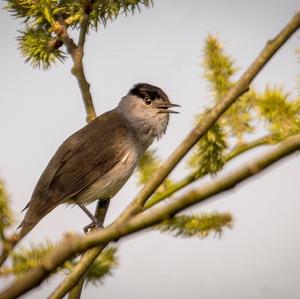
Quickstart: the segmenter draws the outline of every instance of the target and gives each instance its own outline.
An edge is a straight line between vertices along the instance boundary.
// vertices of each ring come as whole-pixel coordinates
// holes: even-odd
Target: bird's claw
[[[84,227],[83,229],[84,233],[88,233],[90,230],[95,229],[103,229],[103,224],[102,224],[98,221],[96,221],[98,222],[94,221]]]

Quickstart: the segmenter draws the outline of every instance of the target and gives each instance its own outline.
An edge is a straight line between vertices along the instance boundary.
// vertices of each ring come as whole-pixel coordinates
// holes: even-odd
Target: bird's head
[[[161,89],[155,86],[145,83],[138,83],[131,89],[125,97],[123,97],[119,104],[119,107],[125,117],[136,127],[146,131],[150,130],[154,137],[158,138],[165,133],[168,123],[170,113],[177,113],[179,112],[169,109],[173,107],[180,107],[179,105],[171,103],[165,92]]]

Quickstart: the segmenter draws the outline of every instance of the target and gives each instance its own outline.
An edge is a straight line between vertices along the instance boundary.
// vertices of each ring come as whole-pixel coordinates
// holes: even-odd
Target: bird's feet
[[[92,222],[83,228],[84,233],[87,233],[85,234],[89,233],[90,230],[97,229],[103,229],[103,224],[102,224],[96,219],[94,219],[93,222]]]

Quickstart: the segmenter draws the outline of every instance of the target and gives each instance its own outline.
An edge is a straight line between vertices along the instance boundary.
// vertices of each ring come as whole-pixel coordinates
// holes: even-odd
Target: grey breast
[[[113,167],[107,172],[94,182],[87,188],[86,188],[73,198],[75,200],[84,203],[89,203],[94,201],[98,199],[106,199],[111,198],[119,191],[129,178],[132,174],[136,166],[139,156],[133,145],[130,145],[132,142],[129,137],[128,144],[124,145],[123,155]]]
[[[97,149],[100,151],[105,151],[110,153],[100,159],[100,162],[108,158],[109,160],[110,167],[104,172],[91,184],[76,195],[72,197],[72,199],[83,203],[89,203],[98,199],[103,199],[112,198],[122,187],[133,173],[139,158],[144,151],[141,147],[138,135],[127,120],[122,115],[119,109],[115,109],[109,113],[112,121],[111,125],[107,129],[108,132],[103,136],[98,135],[102,140],[101,146]]]
[[[28,206],[35,206],[39,213],[45,214],[54,207],[62,203],[76,201],[89,202],[101,198],[112,197],[123,185],[132,173],[139,157],[142,152],[136,150],[138,141],[128,122],[122,117],[117,108],[103,114],[87,125],[69,137],[59,148],[50,161],[39,180],[33,193]]]

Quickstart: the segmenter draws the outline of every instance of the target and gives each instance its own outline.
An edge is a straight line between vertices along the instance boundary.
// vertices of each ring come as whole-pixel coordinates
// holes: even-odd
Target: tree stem
[[[87,32],[88,22],[84,18],[84,29],[81,29],[79,39],[79,45],[77,46],[74,42],[69,36],[68,34],[66,25],[60,23],[56,23],[55,30],[66,47],[67,51],[70,55],[72,59],[73,63],[73,68],[72,66],[71,72],[77,80],[81,93],[87,115],[86,119],[88,123],[89,122],[96,118],[96,113],[94,108],[93,101],[90,91],[90,85],[87,80],[84,71],[83,63],[84,49],[85,37]]]
[[[75,287],[69,292],[68,299],[79,299],[81,296],[82,291],[84,284],[84,277],[82,277],[77,283]],[[61,298],[63,297],[58,297]]]
[[[155,194],[145,203],[144,210],[145,210],[155,205],[165,199],[169,197],[176,192],[180,190],[206,175],[208,174],[199,175],[197,170],[193,173],[188,175],[184,178],[178,182],[173,184],[166,190],[160,193]],[[225,159],[225,163],[226,163],[235,158],[241,154],[258,146],[267,145],[274,143],[274,141],[271,135],[267,135],[258,139],[242,145],[236,147],[229,153]]]

